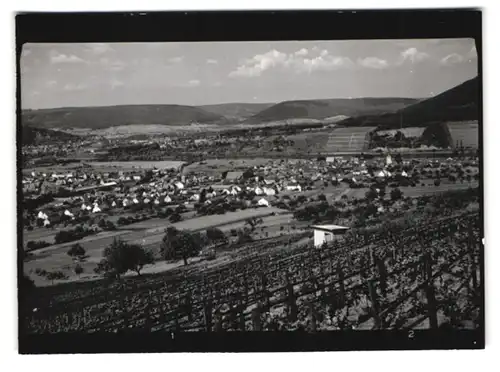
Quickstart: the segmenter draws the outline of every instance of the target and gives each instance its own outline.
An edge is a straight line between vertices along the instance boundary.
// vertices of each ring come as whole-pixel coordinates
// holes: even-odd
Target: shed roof
[[[323,231],[332,232],[340,230],[347,230],[350,228],[348,227],[330,224],[327,225],[313,225],[312,228],[316,230],[321,230]]]

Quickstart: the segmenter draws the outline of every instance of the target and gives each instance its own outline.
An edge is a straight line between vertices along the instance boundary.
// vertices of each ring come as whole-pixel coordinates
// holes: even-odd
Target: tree
[[[178,230],[174,227],[170,227],[165,230],[165,234],[162,241],[161,248],[163,255],[166,260],[177,259],[182,257],[186,266],[188,263],[188,258],[198,254],[201,248],[200,241],[196,236],[186,231]]]
[[[127,272],[129,268],[128,263],[126,257],[126,243],[119,239],[115,238],[111,244],[103,250],[103,258],[98,264],[95,270],[96,273],[101,273],[109,277],[119,279],[121,275]]]
[[[263,222],[262,218],[252,217],[250,218],[249,218],[245,221],[245,225],[248,225],[250,229],[251,232],[254,232],[257,226]]]
[[[370,200],[374,200],[377,196],[377,194],[375,190],[371,189],[369,190],[365,193],[365,198],[370,201]]]
[[[175,212],[170,216],[169,220],[171,223],[175,223],[181,221],[182,218],[180,214],[176,212]]]
[[[106,230],[106,222],[103,218],[99,220],[98,227],[99,227],[104,230],[105,228]]]
[[[78,264],[74,267],[74,271],[76,275],[80,276],[84,271],[83,267],[79,264]]]
[[[71,246],[72,247],[68,250],[67,254],[72,257],[77,257],[81,258],[81,257],[85,256],[86,252],[85,250],[80,244],[76,243]]]
[[[107,276],[120,279],[120,276],[130,270],[135,271],[139,276],[141,270],[145,265],[154,263],[154,258],[152,252],[136,244],[128,244],[119,239],[115,238],[112,244],[104,249],[103,258],[99,263],[95,271],[97,273],[102,273]]]
[[[139,245],[135,244],[136,245],[128,245],[126,252],[127,259],[129,263],[129,269],[135,271],[140,277],[141,273],[140,272],[145,265],[152,264],[155,262],[153,252],[145,249]]]
[[[318,201],[325,201],[327,200],[325,195],[324,194],[320,194],[319,196],[318,194]]]
[[[227,241],[227,237],[225,235],[220,229],[213,227],[206,230],[206,234],[209,241],[214,242],[225,242]]]
[[[437,180],[434,180],[434,184],[435,186],[439,186],[441,182],[439,179],[435,179]]]
[[[398,188],[392,189],[390,195],[392,200],[395,201],[401,199],[403,196],[403,192]]]

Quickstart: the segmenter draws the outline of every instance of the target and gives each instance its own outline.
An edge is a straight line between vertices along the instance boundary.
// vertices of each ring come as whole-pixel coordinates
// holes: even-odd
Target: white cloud
[[[91,43],[86,45],[86,50],[94,54],[98,54],[98,55],[107,53],[114,50],[109,44],[103,43]]]
[[[477,58],[477,52],[475,44],[467,54],[466,57],[468,59],[473,59]]]
[[[415,63],[421,62],[429,58],[429,54],[428,54],[424,52],[419,52],[416,47],[411,47],[401,52],[400,59],[400,63],[408,62]]]
[[[100,58],[99,62],[105,69],[113,71],[120,71],[124,69],[126,65],[123,61],[116,59],[110,59],[105,57],[101,57],[103,58]]]
[[[287,54],[276,50],[272,50],[266,53],[257,55],[244,61],[234,70],[230,72],[229,77],[253,77],[260,76],[265,71],[276,69],[289,70],[298,73],[310,73],[314,71],[329,71],[354,65],[349,58],[330,55],[326,50],[319,51],[318,48],[313,48],[314,53],[305,52],[305,48],[291,54]]]
[[[218,61],[214,59],[207,59],[207,64],[218,64]]]
[[[367,58],[358,59],[358,64],[363,67],[370,68],[379,69],[383,69],[388,67],[388,63],[386,60],[375,57],[365,57]]]
[[[295,55],[300,56],[305,56],[309,53],[307,49],[303,48],[299,50],[294,53]]]
[[[82,83],[76,84],[69,83],[65,85],[63,89],[66,91],[79,91],[83,90],[87,87],[86,85]]]
[[[452,53],[441,59],[440,62],[443,65],[447,66],[464,62],[464,57],[461,55],[456,53]]]
[[[78,63],[85,63],[85,61],[77,56],[73,55],[60,54],[56,52],[52,52],[50,59],[51,64],[56,64],[71,63],[69,64]]]
[[[184,58],[183,56],[178,56],[180,57],[175,57],[168,59],[168,62],[173,63],[180,63],[182,62]]]
[[[118,87],[124,86],[124,83],[122,81],[115,79],[114,78],[111,82],[111,88],[114,89]]]
[[[201,82],[199,80],[193,79],[194,80],[190,80],[187,84],[187,86],[191,87],[195,87],[200,85]]]

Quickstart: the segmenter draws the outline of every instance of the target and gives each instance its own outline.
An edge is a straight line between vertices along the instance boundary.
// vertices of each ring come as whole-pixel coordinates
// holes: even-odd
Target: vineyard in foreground
[[[38,302],[40,307],[23,316],[24,331],[28,333],[89,332],[105,331],[109,332],[146,330],[152,332],[169,331],[198,331],[305,330],[310,331],[356,329],[398,329],[435,328],[446,325],[456,328],[474,329],[480,325],[482,300],[480,263],[482,256],[479,214],[471,213],[423,223],[410,227],[387,229],[378,232],[336,241],[321,248],[313,248],[308,244],[268,251],[266,245],[277,246],[276,242],[255,242],[254,253],[238,261],[210,269],[191,268],[132,282],[124,282],[111,285],[97,284],[90,290],[62,294],[51,301]]]

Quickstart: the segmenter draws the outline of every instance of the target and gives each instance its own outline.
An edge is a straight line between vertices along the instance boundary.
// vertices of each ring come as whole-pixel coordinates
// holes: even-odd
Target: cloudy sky
[[[429,40],[318,41],[195,43],[25,44],[21,55],[21,87],[23,108],[43,108],[77,106],[98,106],[128,104],[177,104],[196,105],[232,102],[276,102],[295,99],[375,97],[427,97],[435,95],[477,75],[477,57],[474,41],[470,39],[433,39]]]

